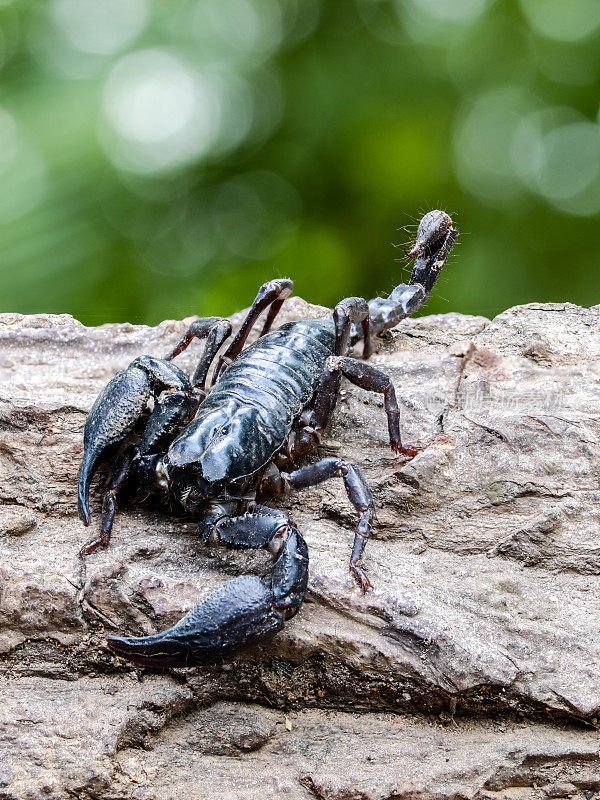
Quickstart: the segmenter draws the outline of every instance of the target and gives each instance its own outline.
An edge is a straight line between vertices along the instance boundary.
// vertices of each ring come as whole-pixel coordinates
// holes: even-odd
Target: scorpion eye
[[[229,428],[227,426],[223,426],[221,429],[221,434],[225,435],[229,432]]]

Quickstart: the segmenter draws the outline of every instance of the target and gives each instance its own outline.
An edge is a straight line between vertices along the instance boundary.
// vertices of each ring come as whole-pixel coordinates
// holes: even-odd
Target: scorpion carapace
[[[154,494],[171,508],[197,519],[202,540],[235,548],[266,548],[276,559],[267,579],[249,575],[226,582],[175,625],[162,633],[144,637],[109,637],[108,646],[117,655],[142,665],[187,666],[210,662],[273,636],[302,605],[308,582],[308,550],[304,538],[286,513],[256,502],[270,495],[310,486],[341,476],[349,500],[359,514],[349,569],[364,593],[371,585],[360,564],[370,532],[374,508],[372,495],[358,468],[343,458],[328,457],[293,470],[289,466],[315,449],[334,409],[342,375],[361,388],[382,394],[392,450],[411,459],[421,450],[401,443],[398,408],[393,384],[386,374],[347,353],[362,340],[364,359],[371,353],[372,338],[414,313],[427,299],[458,235],[448,214],[434,210],[422,218],[410,256],[415,258],[410,283],[397,286],[388,298],[348,298],[337,304],[331,317],[287,323],[270,334],[271,325],[293,286],[289,279],[272,280],[262,286],[242,325],[214,366],[209,386],[208,375],[217,354],[232,332],[230,321],[216,316],[195,320],[165,359],[142,355],[118,373],[100,394],[88,416],[84,433],[84,454],[79,476],[78,506],[81,520],[90,524],[89,485],[97,466],[120,446],[146,414],[150,399],[154,403],[138,444],[130,444],[113,459],[105,488],[100,534],[81,549],[82,557],[109,543],[118,492],[125,487],[144,496]],[[196,338],[207,340],[192,379],[172,362]],[[260,313],[269,310],[259,339],[244,349],[245,342]]]

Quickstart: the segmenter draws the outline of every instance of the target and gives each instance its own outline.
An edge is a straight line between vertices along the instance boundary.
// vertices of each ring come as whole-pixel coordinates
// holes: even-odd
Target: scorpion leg
[[[256,514],[247,514],[219,522],[216,528],[221,541],[230,547],[266,547],[279,553],[269,581],[249,574],[227,582],[210,594],[206,600],[194,608],[176,625],[158,634],[144,637],[108,637],[108,646],[117,655],[135,663],[150,666],[191,666],[204,663],[213,663],[242,649],[266,641],[283,628],[284,622],[297,612],[304,598],[308,579],[308,549],[306,543],[293,524],[288,519]]]
[[[363,298],[351,297],[341,301],[335,306],[333,314],[336,336],[335,351],[336,355],[345,355],[348,351],[349,340],[353,324],[357,325],[360,323],[364,340],[363,358],[368,358],[371,352],[370,327],[369,306]]]
[[[186,349],[194,338],[206,339],[205,347],[192,379],[192,386],[201,391],[205,391],[206,378],[210,367],[218,351],[225,340],[230,336],[232,329],[231,323],[227,319],[220,317],[207,317],[194,320],[170,353],[164,359],[170,361]]]
[[[261,336],[267,333],[276,315],[279,311],[285,299],[293,292],[293,282],[289,279],[276,279],[265,283],[261,286],[251,307],[238,332],[224,354],[220,357],[212,377],[212,384],[214,384],[225,367],[239,355],[253,326],[260,315],[267,307],[272,306],[261,332]]]
[[[368,364],[349,357],[334,356],[328,358],[316,390],[309,423],[297,437],[298,447],[310,437],[319,439],[335,407],[342,375],[361,388],[383,394],[391,448],[396,453],[412,457],[421,452],[421,448],[402,445],[400,431],[400,415],[393,383],[388,375]]]
[[[363,593],[370,587],[371,583],[359,565],[364,550],[371,531],[371,523],[374,512],[374,506],[372,494],[364,478],[356,466],[342,458],[330,457],[288,473],[282,472],[277,475],[271,474],[264,479],[260,487],[261,492],[283,493],[292,488],[299,489],[313,486],[334,477],[342,477],[348,499],[361,515],[355,534],[349,568]]]

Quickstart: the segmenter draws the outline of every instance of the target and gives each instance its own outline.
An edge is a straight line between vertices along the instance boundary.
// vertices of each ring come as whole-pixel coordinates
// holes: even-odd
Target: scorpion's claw
[[[108,637],[107,642],[110,649],[115,655],[141,665],[163,667],[184,665],[198,663],[189,659],[192,651],[183,644],[175,641],[161,640],[159,635],[146,637]]]
[[[110,649],[117,655],[140,665],[164,667],[184,667],[217,661],[221,658],[269,638],[283,628],[285,614],[275,609],[275,598],[269,585],[256,576],[242,576],[226,583],[213,592],[205,601],[194,608],[177,624],[161,633],[144,637],[109,637],[107,641]]]
[[[89,489],[91,480],[102,457],[109,448],[121,442],[132,429],[144,410],[151,393],[149,377],[145,371],[133,366],[120,371],[108,384],[96,400],[87,418],[84,433],[84,455],[79,475],[78,494],[78,510],[80,518],[86,526],[90,523],[89,500]]]
[[[150,396],[158,394],[158,388],[190,390],[189,377],[175,365],[151,356],[143,356],[133,361],[126,369],[120,371],[107,385],[96,400],[87,418],[84,430],[84,455],[79,475],[78,494],[78,509],[80,518],[86,526],[90,523],[89,500],[89,490],[91,479],[102,458],[109,449],[121,443],[133,429],[147,407]]]

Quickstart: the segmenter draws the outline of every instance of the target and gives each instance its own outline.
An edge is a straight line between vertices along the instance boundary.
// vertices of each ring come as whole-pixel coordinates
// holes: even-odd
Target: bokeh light
[[[441,20],[454,21],[458,21],[471,20],[483,12],[488,4],[488,0],[407,0],[416,9],[430,16]]]
[[[104,110],[109,129],[105,142],[108,155],[119,167],[141,172],[152,172],[176,166],[206,154],[217,140],[220,126],[221,104],[217,85],[209,75],[198,73],[174,56],[164,50],[152,49],[129,54],[116,64],[109,76],[104,89]]]
[[[194,32],[200,44],[218,52],[219,48],[224,48],[230,59],[244,61],[250,60],[254,63],[265,60],[278,49],[282,38],[282,8],[276,0],[263,0],[256,2],[249,0],[222,0],[218,3],[200,0],[196,3],[193,24]]]
[[[133,42],[145,27],[149,14],[146,0],[102,0],[101,4],[93,0],[52,0],[50,8],[53,19],[62,30],[70,44],[77,49],[85,52],[109,55],[118,52]]]
[[[600,212],[600,127],[571,108],[559,107],[542,109],[525,118],[515,132],[511,149],[512,161],[524,184],[559,210],[578,216],[589,216]]]
[[[88,324],[122,320],[155,323],[166,317],[232,312],[249,304],[261,282],[284,274],[294,278],[297,293],[327,306],[344,296],[386,293],[411,273],[402,249],[421,214],[437,206],[449,211],[463,235],[425,310],[430,313],[454,310],[492,316],[510,304],[549,300],[600,303],[600,271],[584,266],[595,263],[600,242],[600,7],[598,0],[517,0],[512,4],[481,0],[121,0],[53,0],[38,4],[0,1],[0,66],[3,93],[0,102],[0,294],[4,311],[71,313]]]
[[[458,113],[454,144],[454,153],[458,179],[465,189],[493,204],[512,201],[522,190],[510,158],[512,140],[521,121],[534,105],[535,100],[516,86],[491,90],[472,101],[462,114]]]
[[[600,156],[600,133],[597,126],[587,121],[582,121],[556,127],[544,136],[541,143],[542,161],[537,179],[538,191],[558,207],[578,213],[570,203],[574,201],[596,183],[599,174]],[[593,205],[588,212],[593,213],[599,210],[600,202],[600,190]]]
[[[521,5],[529,22],[536,31],[542,35],[552,39],[568,42],[573,42],[592,37],[600,27],[600,4],[595,0],[570,0],[566,2],[562,0],[521,0]]]
[[[3,189],[0,195],[0,224],[14,221],[31,211],[41,199],[45,183],[45,166],[40,153],[18,129],[13,117],[0,108],[0,181]]]

